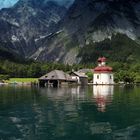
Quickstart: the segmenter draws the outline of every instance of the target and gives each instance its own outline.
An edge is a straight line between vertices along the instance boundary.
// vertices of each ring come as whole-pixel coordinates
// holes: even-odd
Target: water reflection
[[[98,86],[84,87],[76,86],[78,87],[46,88],[39,88],[5,87],[1,87],[0,90],[0,139],[8,139],[12,140],[17,139],[26,140],[24,139],[35,140],[56,140],[60,139],[73,140],[78,139],[82,140],[85,139],[89,140],[94,139],[106,140],[135,139],[140,139],[140,88],[138,87],[133,88],[127,87],[123,88],[119,87],[107,86]]]
[[[72,87],[66,88],[68,87],[56,88],[49,88],[41,89],[40,91],[40,95],[44,97],[44,98],[48,98],[49,100],[56,101],[66,101],[65,106],[66,107],[68,103],[70,106],[70,103],[72,107],[74,107],[74,103],[79,103],[77,104],[84,102],[90,102],[94,103],[97,107],[98,111],[103,112],[107,111],[106,110],[106,106],[110,104],[112,101],[114,89],[114,86],[109,86],[105,85],[101,86],[102,85],[98,86],[88,87],[84,87],[78,86]],[[95,100],[92,100],[93,99]]]
[[[88,97],[88,92],[89,88],[88,87],[74,86],[72,87],[68,87],[70,88],[65,87],[57,88],[47,88],[41,89],[40,94],[41,96],[45,96],[52,100],[61,100],[59,101],[67,99],[67,101],[69,101],[80,100],[78,101],[86,100],[90,97]]]
[[[100,85],[98,86],[93,86],[93,96],[95,101],[98,108],[98,111],[105,112],[106,110],[106,106],[112,102],[112,97],[114,89],[114,86],[112,86],[102,85],[104,86]]]

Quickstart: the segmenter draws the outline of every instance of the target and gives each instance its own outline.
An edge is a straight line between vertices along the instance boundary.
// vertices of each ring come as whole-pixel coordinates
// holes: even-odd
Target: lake
[[[100,86],[78,87],[46,88],[29,87],[9,86],[0,86],[0,140],[140,140],[140,87],[134,86]]]

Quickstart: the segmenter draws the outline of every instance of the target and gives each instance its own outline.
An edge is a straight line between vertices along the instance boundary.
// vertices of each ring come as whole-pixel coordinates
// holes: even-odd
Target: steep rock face
[[[15,49],[17,52],[25,57],[30,57],[30,55],[34,53],[38,47],[36,42],[41,38],[45,38],[45,36],[46,36],[54,30],[55,26],[61,19],[64,15],[66,11],[66,8],[61,6],[54,2],[48,2],[35,0],[20,0],[14,7],[6,9],[2,9],[0,12],[0,20],[8,24],[4,25],[1,26],[2,30],[0,32],[0,38],[3,42],[7,42],[7,40],[13,45],[9,46],[12,48],[10,49]],[[8,25],[11,27],[6,27],[7,30],[2,29],[7,25],[8,26]]]
[[[132,46],[137,47],[136,52],[140,52],[140,0],[75,0],[71,7],[68,9],[55,2],[49,2],[46,0],[38,1],[40,0],[21,0],[13,7],[8,9],[4,9],[0,11],[0,22],[1,26],[0,34],[1,46],[11,50],[25,57],[43,61],[54,61],[68,63],[70,64],[75,63],[83,62],[85,63],[94,61],[99,55],[110,56],[112,57],[117,50],[116,47],[120,45],[119,49],[122,53],[118,54],[123,58],[126,52],[124,50],[128,50],[132,50]],[[128,58],[122,60],[125,61],[130,60],[130,58],[134,60],[138,58],[138,55],[134,53],[129,53],[132,51],[127,51]],[[111,46],[107,49],[103,47],[107,45]],[[69,4],[70,0],[67,0],[65,5]],[[123,38],[120,41],[121,36]],[[93,52],[92,54],[89,52]],[[90,55],[86,57],[86,55]],[[117,61],[120,59],[116,59]]]
[[[110,32],[115,31],[119,32],[127,33],[129,36],[134,35],[134,37],[139,34],[140,20],[140,2],[137,0],[88,0],[76,0],[72,7],[70,9],[67,16],[64,20],[63,26],[64,25],[67,31],[76,33],[78,34],[82,32],[85,33],[92,33],[97,35],[100,32]],[[100,41],[100,38],[93,37],[95,41]]]
[[[10,51],[16,52],[16,48],[15,50],[13,43],[11,41],[11,34],[13,34],[17,27],[4,20],[0,19],[0,48],[8,49]]]
[[[74,4],[71,6],[66,15],[61,21],[59,30],[61,30],[60,34],[54,37],[53,36],[52,42],[46,40],[45,44],[47,44],[47,48],[42,51],[39,55],[38,58],[40,60],[45,60],[62,61],[65,63],[71,63],[80,62],[82,58],[77,56],[82,47],[92,43],[101,42],[108,38],[108,39],[112,39],[112,35],[119,33],[127,35],[129,38],[137,43],[139,43],[140,31],[140,4],[139,0],[75,0]],[[126,49],[130,49],[127,46],[126,47]],[[54,52],[57,50],[57,53]],[[119,41],[118,44],[119,46]]]

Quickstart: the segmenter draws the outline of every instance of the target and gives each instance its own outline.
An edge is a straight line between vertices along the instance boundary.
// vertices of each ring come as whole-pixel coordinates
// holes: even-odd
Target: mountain
[[[47,0],[49,1],[53,1],[58,2],[56,3],[62,6],[66,6],[64,7],[68,8],[73,4],[74,0]]]
[[[11,8],[5,9],[0,10],[0,22],[1,26],[0,35],[1,44],[9,44],[7,45],[1,45],[6,48],[11,50],[12,52],[17,53],[26,58],[32,58],[36,60],[45,61],[53,61],[67,63],[71,64],[76,63],[88,63],[95,62],[97,58],[102,55],[105,56],[114,61],[131,62],[140,61],[140,58],[138,54],[140,54],[140,0],[75,0],[71,6],[64,7],[62,3],[59,3],[55,1],[51,1],[41,0],[43,1],[35,0],[21,0]],[[72,1],[69,0],[68,3]]]
[[[0,9],[4,8],[8,8],[13,6],[20,0],[1,0],[0,3]],[[45,0],[45,2],[51,1],[55,2],[60,5],[63,6],[65,6],[67,8],[72,4],[74,0],[64,0],[66,1],[62,0]],[[38,1],[39,1],[40,0],[38,0]]]
[[[15,26],[4,20],[1,20],[0,18],[0,35],[1,33],[0,40],[0,60],[4,60],[6,59],[17,62],[22,62],[20,61],[24,60],[24,57],[20,56],[19,54],[14,47],[13,43],[10,41],[11,33],[12,35],[12,30],[16,30],[16,26]]]
[[[41,60],[45,60],[62,61],[65,63],[75,63],[83,61],[83,56],[78,53],[86,49],[86,45],[87,46],[92,43],[92,47],[89,49],[87,48],[88,54],[90,58],[94,58],[94,54],[89,53],[96,48],[93,47],[99,42],[97,50],[102,51],[101,55],[108,56],[108,51],[103,51],[99,44],[102,44],[106,39],[110,39],[110,42],[114,41],[115,36],[117,41],[118,49],[120,44],[117,33],[121,36],[126,35],[125,41],[132,42],[136,45],[133,46],[139,46],[140,34],[140,0],[75,0],[75,1],[68,11],[63,19],[59,25],[60,34],[54,37],[52,42],[46,40],[47,48],[41,52],[37,59]],[[129,43],[124,43],[126,46],[121,49],[129,50]],[[112,57],[117,49],[112,47],[113,50]],[[140,47],[137,47],[137,50],[140,54]],[[117,57],[123,57],[123,53]],[[93,61],[93,62],[96,60],[91,59],[90,62]],[[122,45],[124,40],[121,39]],[[119,51],[126,52],[123,50],[117,50]],[[127,57],[131,57],[130,53]]]
[[[20,1],[16,3],[13,7],[4,9],[3,8],[0,12],[0,24],[1,22],[0,39],[1,43],[5,44],[6,43],[11,45],[4,46],[8,49],[8,48],[26,58],[27,58],[35,52],[37,48],[42,46],[38,46],[37,41],[43,38],[45,38],[54,30],[56,25],[62,18],[65,14],[66,12],[66,8],[57,4],[56,2],[46,1],[47,0],[42,1],[34,0],[20,0]]]

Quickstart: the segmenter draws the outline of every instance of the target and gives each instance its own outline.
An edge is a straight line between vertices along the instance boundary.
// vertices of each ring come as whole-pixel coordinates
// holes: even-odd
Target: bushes
[[[136,83],[140,83],[140,75],[138,75],[137,77],[136,75],[135,82]]]
[[[8,80],[10,78],[9,75],[4,75],[0,74],[0,81],[4,80]]]
[[[89,71],[89,72],[86,73],[86,74],[88,77],[88,81],[91,82],[92,82],[93,78],[93,73]]]

